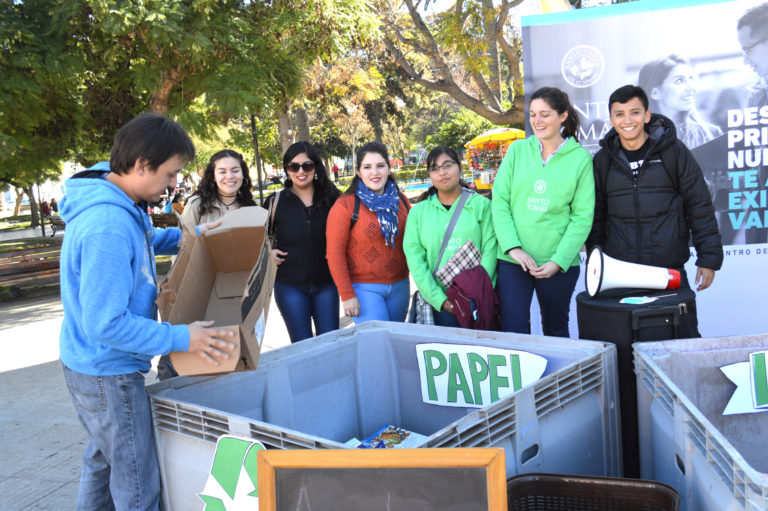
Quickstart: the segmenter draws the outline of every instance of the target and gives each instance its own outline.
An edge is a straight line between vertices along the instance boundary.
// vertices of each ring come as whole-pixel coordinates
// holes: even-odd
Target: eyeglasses
[[[450,170],[453,166],[457,164],[458,163],[452,160],[445,160],[442,165],[438,166],[437,165],[433,165],[428,168],[429,172],[437,172],[442,170],[446,171]]]
[[[307,173],[311,172],[315,170],[315,163],[311,161],[307,161],[301,164],[294,162],[292,162],[286,165],[286,170],[295,173],[302,169]]]
[[[768,41],[768,36],[757,41],[748,47],[742,49],[745,56],[750,57],[755,48],[761,44],[762,44]]]

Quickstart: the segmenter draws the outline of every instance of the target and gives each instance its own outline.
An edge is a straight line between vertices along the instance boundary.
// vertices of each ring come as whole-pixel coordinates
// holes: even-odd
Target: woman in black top
[[[312,323],[314,319],[315,336],[339,328],[339,295],[331,277],[326,258],[326,222],[329,210],[339,195],[339,191],[328,179],[326,169],[316,148],[307,142],[297,142],[290,146],[283,157],[283,165],[287,175],[284,190],[266,197],[265,207],[270,210],[271,234],[277,243],[272,248],[273,256],[278,266],[274,289],[276,303],[282,315],[292,342],[296,342],[313,336]]]

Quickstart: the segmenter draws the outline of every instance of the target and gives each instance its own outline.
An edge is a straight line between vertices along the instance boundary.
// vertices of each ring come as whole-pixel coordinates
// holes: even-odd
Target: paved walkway
[[[35,228],[31,228],[5,231],[0,231],[0,241],[8,241],[18,239],[22,239],[38,237],[42,236],[40,227]],[[50,238],[51,232],[50,226],[46,225],[46,236]],[[57,231],[55,237],[61,237],[63,231]]]

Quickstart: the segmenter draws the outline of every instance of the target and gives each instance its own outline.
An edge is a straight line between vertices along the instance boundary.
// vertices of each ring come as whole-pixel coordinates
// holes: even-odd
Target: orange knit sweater
[[[350,233],[351,218],[354,208],[354,195],[343,195],[336,202],[329,212],[326,229],[327,243],[327,259],[332,276],[342,300],[347,300],[356,296],[351,283],[395,283],[407,277],[408,273],[406,260],[403,250],[403,238],[408,210],[401,200],[398,210],[398,225],[399,233],[395,240],[395,248],[386,246],[376,214],[361,203],[358,220]]]

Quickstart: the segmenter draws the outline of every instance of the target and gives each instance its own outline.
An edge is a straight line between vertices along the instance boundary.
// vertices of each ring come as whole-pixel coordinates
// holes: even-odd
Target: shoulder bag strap
[[[270,218],[269,225],[269,235],[274,235],[274,219],[275,213],[280,196],[282,190],[278,190],[275,195],[275,197],[270,205],[269,218]]]
[[[465,204],[472,192],[464,187],[456,205],[454,212],[447,226],[445,234],[443,238],[441,248],[432,273],[434,278],[434,276],[439,268],[439,264],[444,254],[447,244],[447,243],[451,236],[457,222],[460,214]]]

